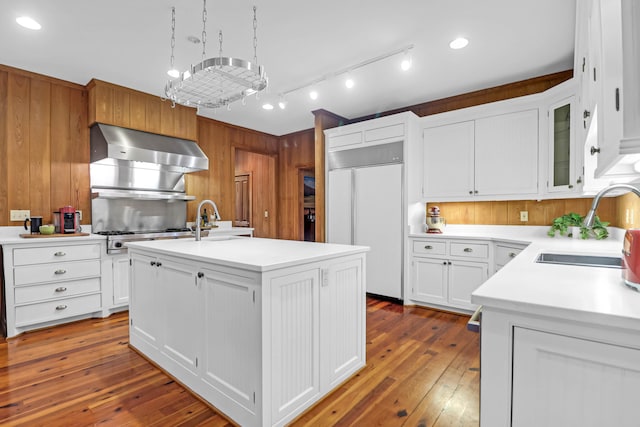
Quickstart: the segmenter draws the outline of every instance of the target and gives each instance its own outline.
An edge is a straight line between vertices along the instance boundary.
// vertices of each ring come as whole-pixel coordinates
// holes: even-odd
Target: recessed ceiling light
[[[273,105],[269,103],[264,103],[266,104],[263,104],[262,108],[266,110],[273,110],[274,108],[274,106]]]
[[[318,92],[316,90],[312,90],[309,94],[309,95],[312,100],[316,100],[318,97]]]
[[[451,41],[449,45],[451,49],[461,49],[467,46],[469,42],[468,39],[467,39],[463,37],[459,37]]]
[[[412,58],[411,54],[407,51],[405,51],[400,66],[403,71],[406,71],[410,69],[412,65]]]
[[[16,22],[20,25],[26,28],[34,30],[40,30],[41,26],[38,22],[31,18],[27,16],[22,16],[17,18],[16,17]]]
[[[176,69],[175,68],[167,71],[167,73],[170,77],[174,78],[178,78],[180,76],[180,72]]]
[[[355,83],[353,79],[351,78],[347,78],[345,81],[345,86],[350,89],[354,87]]]

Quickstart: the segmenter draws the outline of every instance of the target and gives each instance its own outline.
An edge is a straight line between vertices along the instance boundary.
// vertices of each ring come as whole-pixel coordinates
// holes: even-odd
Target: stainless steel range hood
[[[114,165],[122,164],[122,162],[139,162],[154,165],[168,171],[182,173],[196,172],[208,169],[208,159],[198,145],[193,141],[144,132],[100,123],[96,123],[91,128],[90,136],[91,154],[90,159],[91,163]],[[140,167],[149,169],[147,165],[140,165]],[[130,165],[127,167],[136,167],[136,165]]]

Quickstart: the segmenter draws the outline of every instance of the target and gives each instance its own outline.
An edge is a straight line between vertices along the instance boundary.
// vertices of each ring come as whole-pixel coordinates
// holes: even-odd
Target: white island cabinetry
[[[271,240],[272,239],[239,239],[132,243],[129,248],[132,265],[132,289],[130,307],[130,341],[132,346],[237,423],[249,426],[285,425],[365,365],[365,247]]]

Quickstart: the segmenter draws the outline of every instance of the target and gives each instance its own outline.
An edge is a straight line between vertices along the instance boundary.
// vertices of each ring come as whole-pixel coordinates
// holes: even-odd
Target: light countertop
[[[72,242],[95,241],[102,241],[107,240],[105,236],[95,234],[91,234],[91,225],[82,225],[82,233],[89,233],[89,236],[69,236],[34,238],[26,238],[20,237],[20,234],[26,234],[30,232],[22,226],[12,226],[0,227],[0,245],[10,245],[21,244],[30,245],[46,243]]]
[[[558,235],[553,238],[546,236],[549,227],[521,226],[447,226],[444,233],[440,235],[421,233],[411,235],[411,237],[477,239],[525,243],[530,245],[503,268],[491,277],[472,294],[472,302],[483,306],[598,324],[640,330],[640,293],[626,286],[621,276],[622,269],[585,266],[573,266],[537,263],[536,259],[541,252],[621,256],[622,242],[625,230],[610,228],[610,237],[604,240],[570,238]]]
[[[143,249],[158,255],[176,256],[182,258],[249,270],[262,272],[326,259],[368,251],[369,247],[273,239],[239,237],[219,238],[213,237],[204,237],[198,242],[191,238],[175,240],[162,240],[127,243],[130,250]]]

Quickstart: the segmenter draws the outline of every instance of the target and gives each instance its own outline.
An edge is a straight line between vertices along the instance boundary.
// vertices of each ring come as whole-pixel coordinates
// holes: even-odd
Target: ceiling
[[[208,0],[207,5],[207,57],[218,56],[218,31],[223,30],[223,55],[253,60],[253,5],[257,5],[257,58],[269,77],[269,87],[256,100],[255,96],[231,104],[229,109],[199,110],[199,115],[275,135],[286,134],[314,127],[313,110],[324,109],[349,119],[573,68],[573,58],[576,0],[406,0],[398,2],[383,0],[360,2],[345,0],[300,1],[288,0]],[[118,0],[98,1],[76,0],[7,0],[0,4],[0,63],[85,85],[95,78],[159,96],[163,95],[170,61],[171,7],[176,6],[175,64],[180,71],[202,60],[202,44],[193,44],[186,39],[190,34],[202,39],[202,0]],[[352,71],[355,86],[349,90],[344,85],[345,75],[333,76],[336,72],[409,45],[415,45],[411,52],[413,67],[403,72],[399,66],[402,53]],[[287,109],[264,110],[261,106],[267,100],[277,105],[279,94],[319,79],[325,79],[316,86],[320,96],[314,101],[309,98],[307,88],[286,95]],[[42,24],[41,31],[26,30],[15,23],[15,17],[28,14]],[[465,49],[451,50],[448,43],[460,35],[471,41]]]

